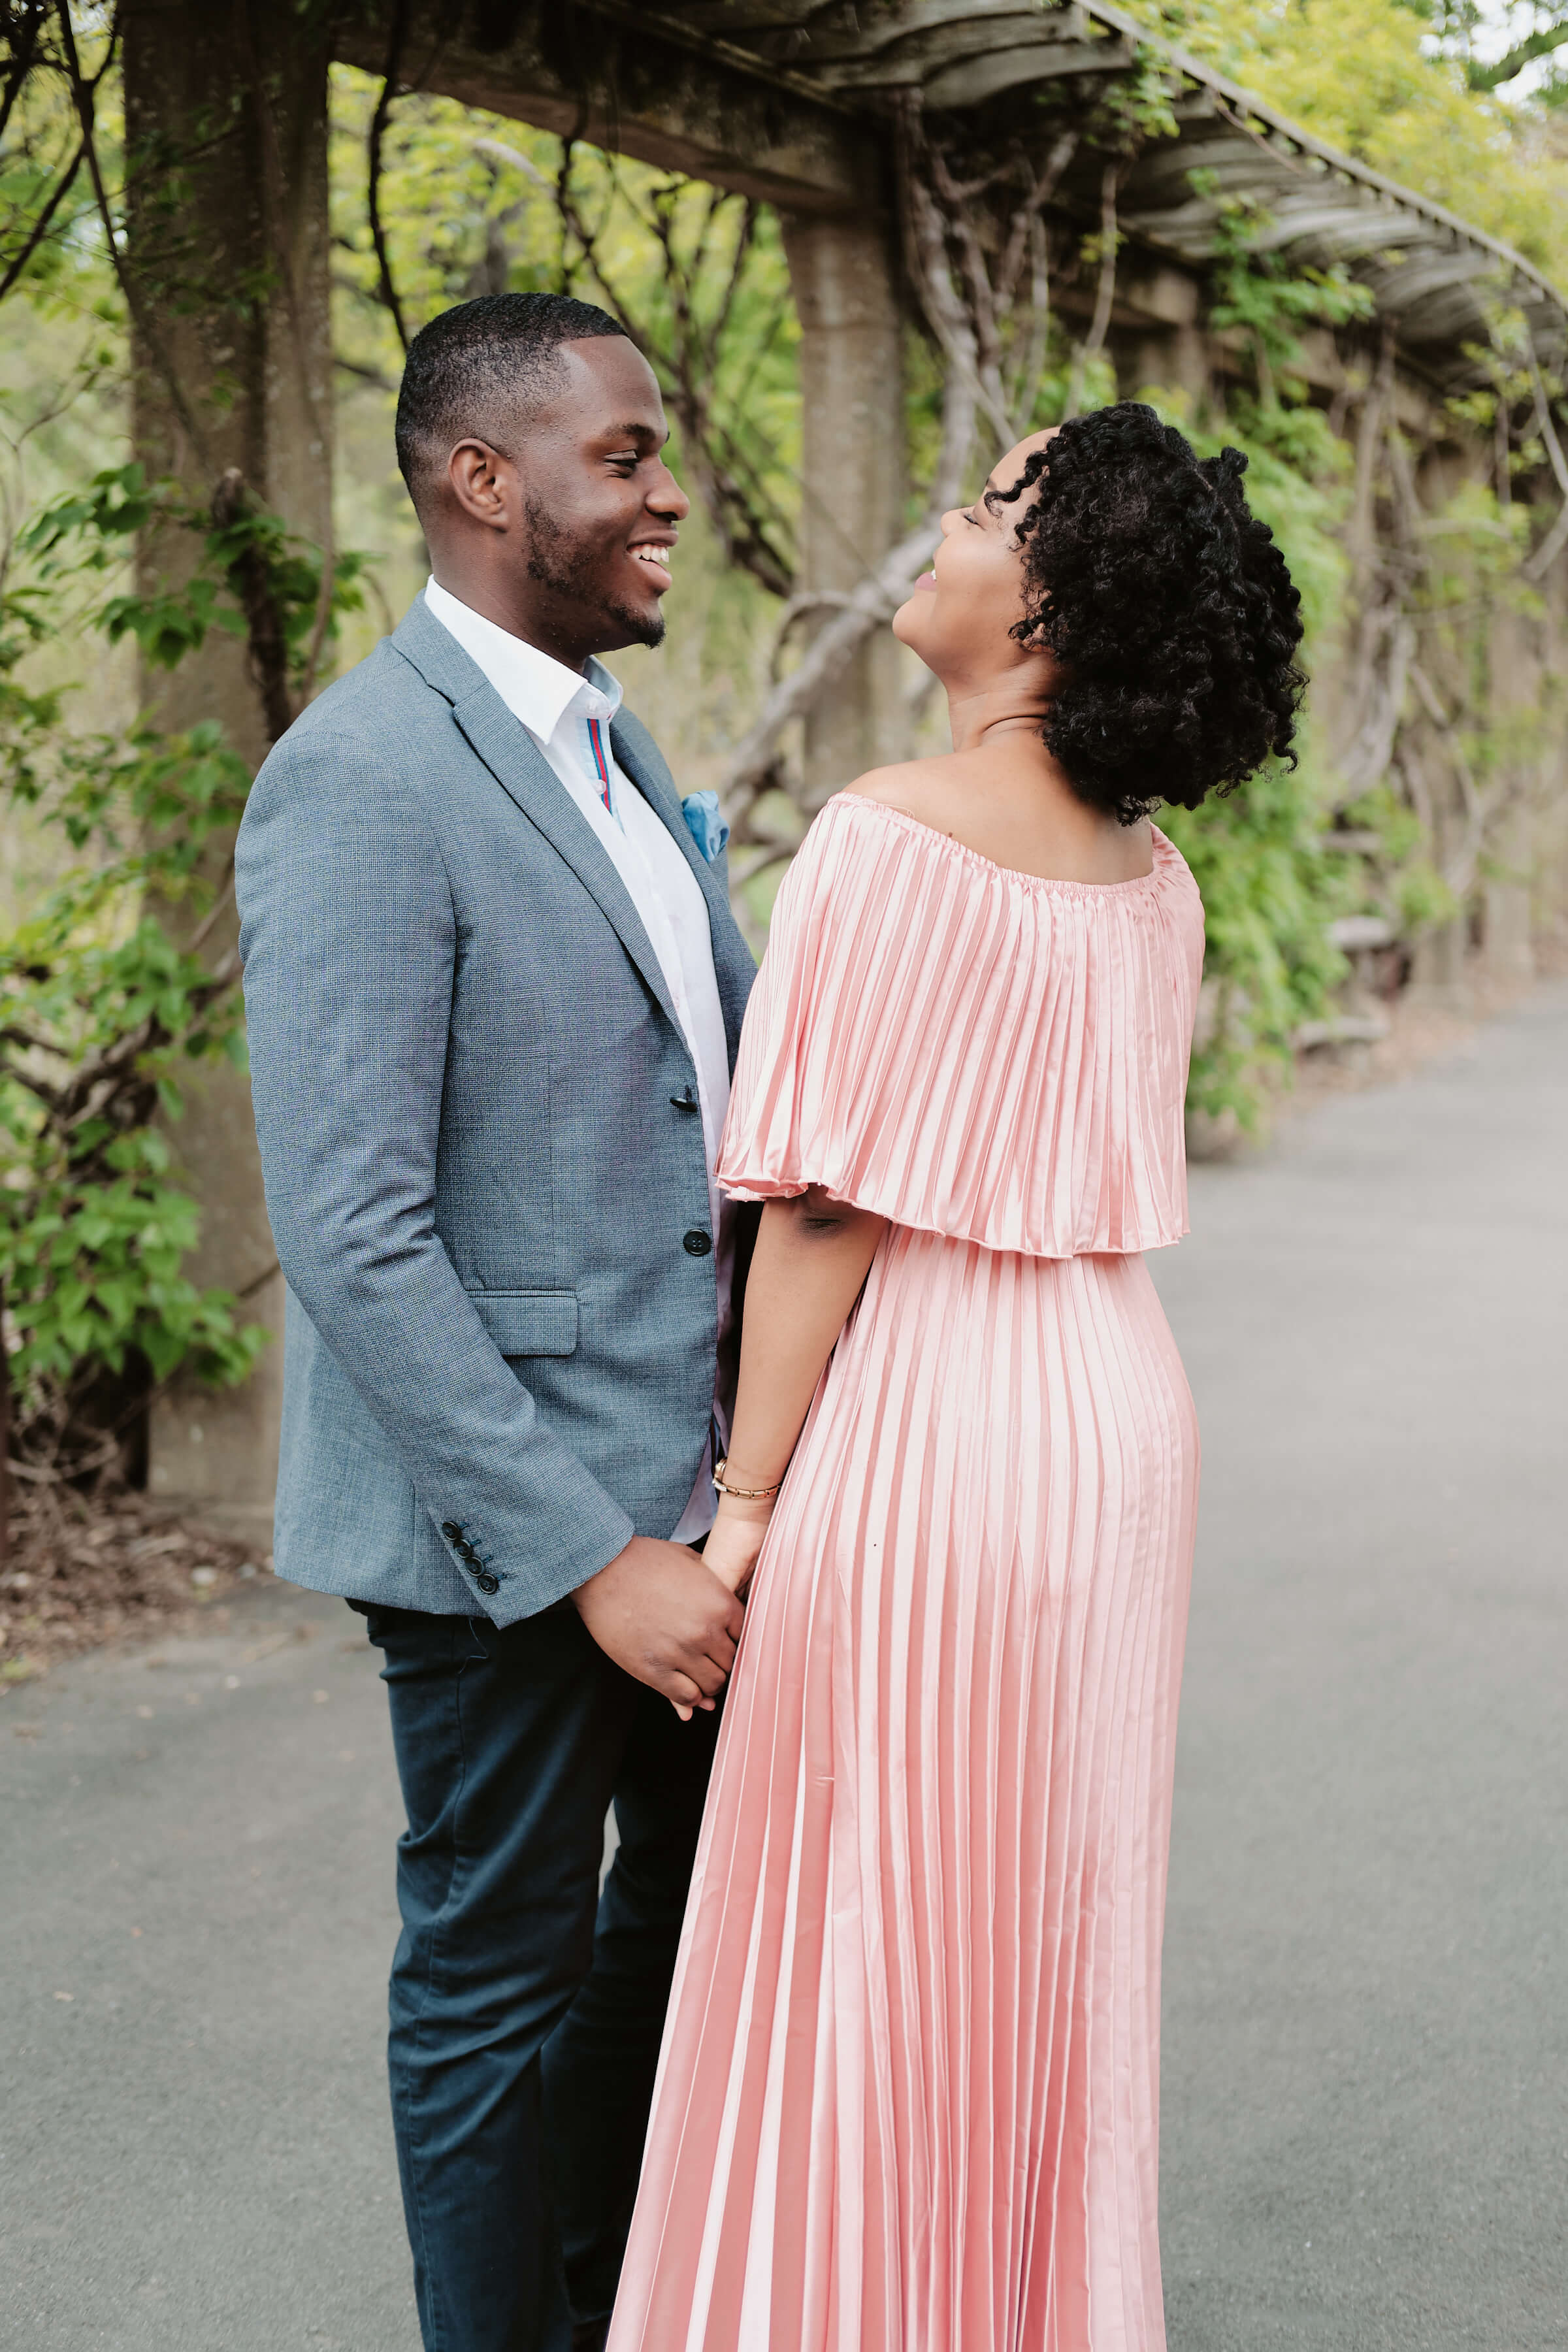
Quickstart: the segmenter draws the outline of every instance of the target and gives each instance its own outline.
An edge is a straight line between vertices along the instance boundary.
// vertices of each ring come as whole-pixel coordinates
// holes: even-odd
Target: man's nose
[[[667,466],[662,472],[662,479],[651,487],[647,502],[650,510],[661,516],[666,516],[678,522],[685,519],[690,513],[690,500]]]

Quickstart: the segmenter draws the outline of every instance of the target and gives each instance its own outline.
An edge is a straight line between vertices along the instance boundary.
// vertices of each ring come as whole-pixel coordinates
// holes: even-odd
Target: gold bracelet
[[[740,1499],[772,1499],[781,1492],[782,1481],[771,1486],[755,1489],[742,1489],[731,1486],[724,1482],[728,1465],[727,1457],[721,1457],[716,1465],[711,1482],[718,1493]]]

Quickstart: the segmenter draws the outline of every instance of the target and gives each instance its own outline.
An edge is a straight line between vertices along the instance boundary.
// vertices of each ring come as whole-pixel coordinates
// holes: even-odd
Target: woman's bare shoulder
[[[945,805],[953,755],[946,754],[895,763],[868,772],[849,785],[850,793],[930,823],[937,821],[932,813]]]

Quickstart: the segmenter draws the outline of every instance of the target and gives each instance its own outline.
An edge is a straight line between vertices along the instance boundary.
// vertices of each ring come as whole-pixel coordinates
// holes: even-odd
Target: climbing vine
[[[251,777],[215,721],[172,732],[142,720],[117,732],[73,726],[68,687],[38,691],[26,684],[26,656],[48,641],[135,643],[150,669],[170,671],[219,629],[245,645],[271,734],[288,726],[315,634],[321,559],[247,499],[237,476],[225,476],[205,511],[130,464],[47,504],[17,536],[0,591],[0,793],[62,836],[75,863],[0,945],[0,1263],[8,1326],[13,1453],[25,1475],[75,1475],[114,1459],[117,1429],[84,1422],[80,1409],[95,1384],[138,1359],[158,1381],[184,1367],[220,1385],[245,1377],[266,1338],[229,1292],[195,1287],[180,1269],[197,1234],[197,1204],[177,1181],[168,1123],[180,1118],[183,1072],[222,1055],[244,1063],[237,951],[216,946],[232,895],[231,842]],[[188,540],[194,560],[177,587],[167,575],[142,593],[125,585],[124,555],[132,538],[157,528]],[[354,562],[340,561],[331,595],[335,612],[357,603]]]

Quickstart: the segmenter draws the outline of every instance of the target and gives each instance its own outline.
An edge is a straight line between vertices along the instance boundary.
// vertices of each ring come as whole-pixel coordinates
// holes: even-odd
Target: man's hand
[[[729,1675],[744,1615],[741,1603],[696,1553],[679,1544],[635,1536],[620,1554],[572,1594],[592,1639],[625,1671],[668,1698],[685,1717],[698,1706],[710,1711]]]

